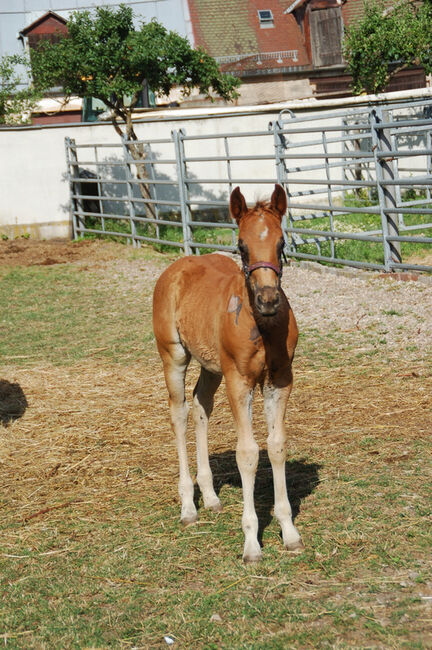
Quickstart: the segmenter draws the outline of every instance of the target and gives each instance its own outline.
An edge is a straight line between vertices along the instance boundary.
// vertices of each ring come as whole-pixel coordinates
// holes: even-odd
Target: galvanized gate
[[[431,102],[425,101],[386,108],[376,107],[304,118],[297,118],[284,111],[273,125],[278,180],[287,190],[289,204],[285,227],[289,254],[294,257],[380,270],[406,269],[431,270],[430,265],[412,264],[402,259],[404,244],[430,246],[432,238],[424,235],[431,229],[431,138],[432,122],[430,118]],[[362,253],[363,258],[374,257],[372,245],[382,253],[382,263],[358,259],[346,253]],[[363,242],[368,247],[348,246],[348,242]]]
[[[387,271],[402,269],[432,271],[430,264],[422,261],[432,244],[431,167],[432,100],[311,114],[297,118],[291,111],[283,111],[266,131],[219,133],[189,136],[184,130],[172,131],[169,138],[142,142],[146,158],[136,161],[131,154],[130,142],[124,141],[113,144],[78,144],[67,138],[66,147],[71,193],[71,208],[75,237],[92,234],[125,238],[137,246],[143,241],[161,246],[176,246],[188,254],[214,249],[234,251],[236,247],[236,227],[228,215],[229,194],[236,185],[254,190],[267,197],[275,181],[281,183],[287,191],[288,209],[283,225],[288,255],[295,258]]]

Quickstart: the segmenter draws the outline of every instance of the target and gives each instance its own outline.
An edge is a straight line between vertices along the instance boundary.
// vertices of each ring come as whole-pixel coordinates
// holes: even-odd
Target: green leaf
[[[0,60],[0,124],[21,124],[29,121],[31,112],[41,95],[28,81],[30,74],[30,61],[25,55],[5,55]],[[17,66],[21,66],[22,73],[17,72]]]
[[[431,72],[432,58],[431,48],[432,20],[432,3],[428,0],[420,5],[404,1],[400,1],[390,6],[382,0],[364,0],[364,13],[358,21],[347,28],[344,41],[344,55],[353,79],[353,89],[355,93],[368,92],[379,92],[384,90],[390,79],[401,68],[421,63],[425,68],[426,73]]]
[[[202,50],[193,48],[187,39],[173,31],[169,31],[155,20],[135,27],[131,8],[121,5],[116,9],[98,7],[95,12],[83,11],[74,12],[68,22],[68,35],[56,43],[43,42],[32,56],[32,65],[36,86],[43,90],[55,86],[61,86],[66,96],[95,97],[105,102],[114,112],[117,117],[130,123],[133,109],[124,99],[138,96],[144,79],[156,95],[167,95],[175,87],[180,87],[186,96],[195,88],[207,96],[215,94],[228,101],[235,99],[240,81],[233,76],[222,74],[215,60]]]

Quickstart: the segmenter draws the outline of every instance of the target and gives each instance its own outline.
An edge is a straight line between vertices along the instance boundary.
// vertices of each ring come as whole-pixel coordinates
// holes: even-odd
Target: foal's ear
[[[230,203],[230,209],[231,215],[235,220],[239,224],[241,218],[247,211],[247,207],[245,199],[241,192],[239,187],[237,187],[231,192]]]
[[[276,184],[274,191],[271,197],[271,208],[282,218],[286,211],[287,207],[287,200],[285,191],[280,184]]]

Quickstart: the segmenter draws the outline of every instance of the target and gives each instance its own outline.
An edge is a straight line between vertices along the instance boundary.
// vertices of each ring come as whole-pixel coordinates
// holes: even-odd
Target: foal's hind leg
[[[213,409],[214,399],[214,395],[221,382],[222,376],[211,373],[202,367],[200,376],[194,390],[193,409],[193,415],[195,423],[196,432],[197,460],[198,471],[197,476],[197,481],[201,490],[205,507],[217,512],[222,510],[222,505],[214,490],[212,473],[209,463],[207,431],[208,433],[208,421]]]
[[[171,421],[172,427],[175,434],[179,463],[179,493],[181,500],[181,521],[185,525],[195,522],[197,518],[197,511],[193,500],[194,494],[194,486],[190,475],[186,442],[186,436],[188,412],[188,407],[185,397],[185,375],[191,357],[189,353],[179,342],[159,350],[163,362],[166,385],[168,389]]]

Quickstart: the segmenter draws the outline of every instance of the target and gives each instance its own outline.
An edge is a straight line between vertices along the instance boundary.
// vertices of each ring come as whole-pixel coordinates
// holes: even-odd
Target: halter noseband
[[[248,280],[250,276],[253,271],[259,268],[269,268],[275,272],[279,279],[281,278],[282,274],[282,264],[278,267],[269,262],[261,261],[250,265],[243,263],[243,270],[246,280]]]

